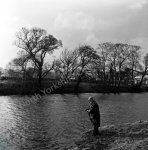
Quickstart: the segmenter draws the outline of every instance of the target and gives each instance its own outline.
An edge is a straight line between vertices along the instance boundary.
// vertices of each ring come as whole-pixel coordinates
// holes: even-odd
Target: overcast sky
[[[55,37],[63,42],[63,46],[66,47],[72,48],[76,47],[80,44],[85,43],[89,44],[95,48],[99,43],[111,41],[116,42],[125,42],[128,40],[132,44],[140,45],[144,52],[148,52],[148,0],[0,0],[0,61],[0,67],[4,67],[11,59],[17,56],[18,48],[11,43],[15,40],[15,33],[23,27],[31,28],[32,27],[39,27],[47,30],[51,34]],[[56,50],[56,55],[58,52]]]

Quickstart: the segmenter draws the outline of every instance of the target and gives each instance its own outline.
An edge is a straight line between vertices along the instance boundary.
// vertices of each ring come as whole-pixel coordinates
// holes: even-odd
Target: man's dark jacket
[[[94,126],[96,126],[100,127],[100,113],[98,104],[94,101],[92,102],[91,103],[91,107],[89,107],[89,115],[92,122]]]

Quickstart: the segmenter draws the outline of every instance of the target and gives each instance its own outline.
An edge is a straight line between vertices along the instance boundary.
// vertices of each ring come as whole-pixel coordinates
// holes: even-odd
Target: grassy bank
[[[141,89],[137,89],[135,85],[135,87],[127,86],[122,86],[117,90],[115,90],[115,88],[111,86],[109,87],[105,87],[100,84],[96,83],[88,83],[84,82],[80,84],[76,92],[75,89],[75,82],[71,82],[64,84],[61,86],[52,86],[54,85],[58,85],[58,82],[54,81],[47,81],[42,83],[43,84],[42,91],[46,91],[47,94],[54,93],[61,93],[59,94],[66,93],[110,93],[127,92],[148,92],[148,86],[142,87]],[[36,88],[33,84],[32,82],[26,82],[25,84],[19,83],[21,82],[17,82],[6,80],[8,81],[2,82],[0,80],[0,95],[15,95],[22,94],[20,95],[33,94],[38,93]],[[42,92],[40,92],[40,94],[45,94]]]
[[[142,122],[140,121],[138,122],[130,124],[128,122],[127,124],[115,125],[105,126],[100,128],[100,135],[96,136],[92,136],[92,130],[82,134],[82,136],[76,143],[77,147],[73,148],[68,148],[68,150],[148,150],[148,121],[144,121]]]

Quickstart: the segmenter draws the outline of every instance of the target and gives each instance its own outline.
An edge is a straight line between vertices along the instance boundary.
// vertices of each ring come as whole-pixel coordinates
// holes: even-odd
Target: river
[[[74,145],[74,141],[80,138],[81,134],[86,131],[92,128],[92,126],[85,110],[88,108],[88,102],[87,100],[89,96],[94,96],[94,98],[97,102],[99,104],[101,116],[101,126],[113,124],[117,124],[129,122],[133,122],[141,120],[148,120],[148,93],[134,94],[129,93],[115,94],[105,94],[89,93],[74,95],[76,94],[57,94],[45,95],[36,101],[29,101],[32,96],[0,96],[0,150],[50,150],[63,149],[66,147]]]

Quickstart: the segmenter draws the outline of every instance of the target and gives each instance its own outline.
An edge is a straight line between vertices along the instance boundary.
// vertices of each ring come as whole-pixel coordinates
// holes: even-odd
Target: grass
[[[68,150],[110,150],[147,150],[148,148],[148,121],[142,121],[144,122],[139,121],[131,124],[127,123],[127,124],[114,125],[106,126],[100,128],[100,135],[96,136],[93,136],[92,134],[92,130],[90,130],[87,132],[83,133],[81,138],[76,142],[77,147],[73,148],[68,148]]]

